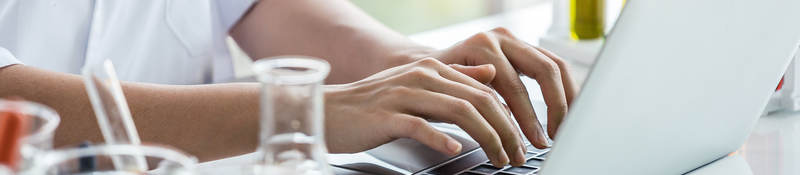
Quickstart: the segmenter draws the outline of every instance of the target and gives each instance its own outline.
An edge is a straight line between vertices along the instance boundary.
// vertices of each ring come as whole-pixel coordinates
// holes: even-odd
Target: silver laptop
[[[395,165],[415,174],[545,174],[549,175],[582,174],[677,174],[686,173],[738,149],[751,131],[800,42],[800,0],[630,0],[607,38],[602,52],[563,124],[551,150],[530,149],[527,163],[521,167],[493,168],[475,142],[462,137],[466,150],[460,156],[448,157],[438,154],[411,140],[399,140],[370,151],[375,157]]]

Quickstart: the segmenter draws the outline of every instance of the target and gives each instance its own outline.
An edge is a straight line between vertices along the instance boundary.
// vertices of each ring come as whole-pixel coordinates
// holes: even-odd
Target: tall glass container
[[[326,160],[327,151],[324,141],[324,112],[322,88],[322,83],[329,73],[330,67],[328,63],[320,59],[302,56],[282,56],[284,57],[268,58],[262,59],[254,63],[253,69],[262,85],[261,104],[261,128],[259,149],[263,155],[263,161],[256,167],[256,174],[332,174]]]
[[[576,40],[591,39],[597,39],[603,37],[604,35],[605,0],[571,0],[570,7],[570,34],[572,38]]]

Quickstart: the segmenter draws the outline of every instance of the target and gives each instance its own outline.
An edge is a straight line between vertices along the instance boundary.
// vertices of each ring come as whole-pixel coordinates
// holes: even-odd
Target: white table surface
[[[793,175],[800,175],[800,112],[775,112],[761,118],[754,130],[740,150],[726,157],[695,170],[689,174],[712,175],[720,174]],[[539,40],[544,36],[551,22],[552,7],[549,2],[545,2],[521,9],[490,16],[421,33],[410,36],[413,40],[425,45],[437,48],[445,48],[476,33],[489,30],[496,27],[505,27],[512,31],[518,38],[535,45],[539,45]],[[215,170],[219,172],[226,172],[226,169],[217,168],[223,165],[235,164],[251,161],[256,157],[252,154],[240,156],[204,163],[200,165],[201,170]],[[532,95],[533,106],[544,106],[538,87],[534,80],[523,77],[523,81]],[[578,83],[582,83],[589,71],[589,65],[578,63],[572,65],[570,70]],[[586,47],[585,44],[565,42],[568,47],[579,45],[586,51],[590,52],[594,49],[600,49],[595,46]],[[546,116],[542,113],[538,116]],[[539,118],[544,122],[544,118]]]

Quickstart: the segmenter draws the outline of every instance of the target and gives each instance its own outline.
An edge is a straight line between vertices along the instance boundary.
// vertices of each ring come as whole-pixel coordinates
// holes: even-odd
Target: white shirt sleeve
[[[2,47],[0,47],[0,68],[15,64],[21,64],[21,62],[15,58],[15,57],[11,52],[6,49]]]
[[[223,26],[227,31],[234,26],[239,20],[258,0],[215,0],[218,14],[217,14]]]

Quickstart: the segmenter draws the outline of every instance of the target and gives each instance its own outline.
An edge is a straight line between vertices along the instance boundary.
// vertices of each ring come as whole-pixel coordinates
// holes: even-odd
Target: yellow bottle
[[[572,38],[576,40],[591,39],[596,39],[604,36],[604,8],[605,0],[570,0],[570,34]]]

